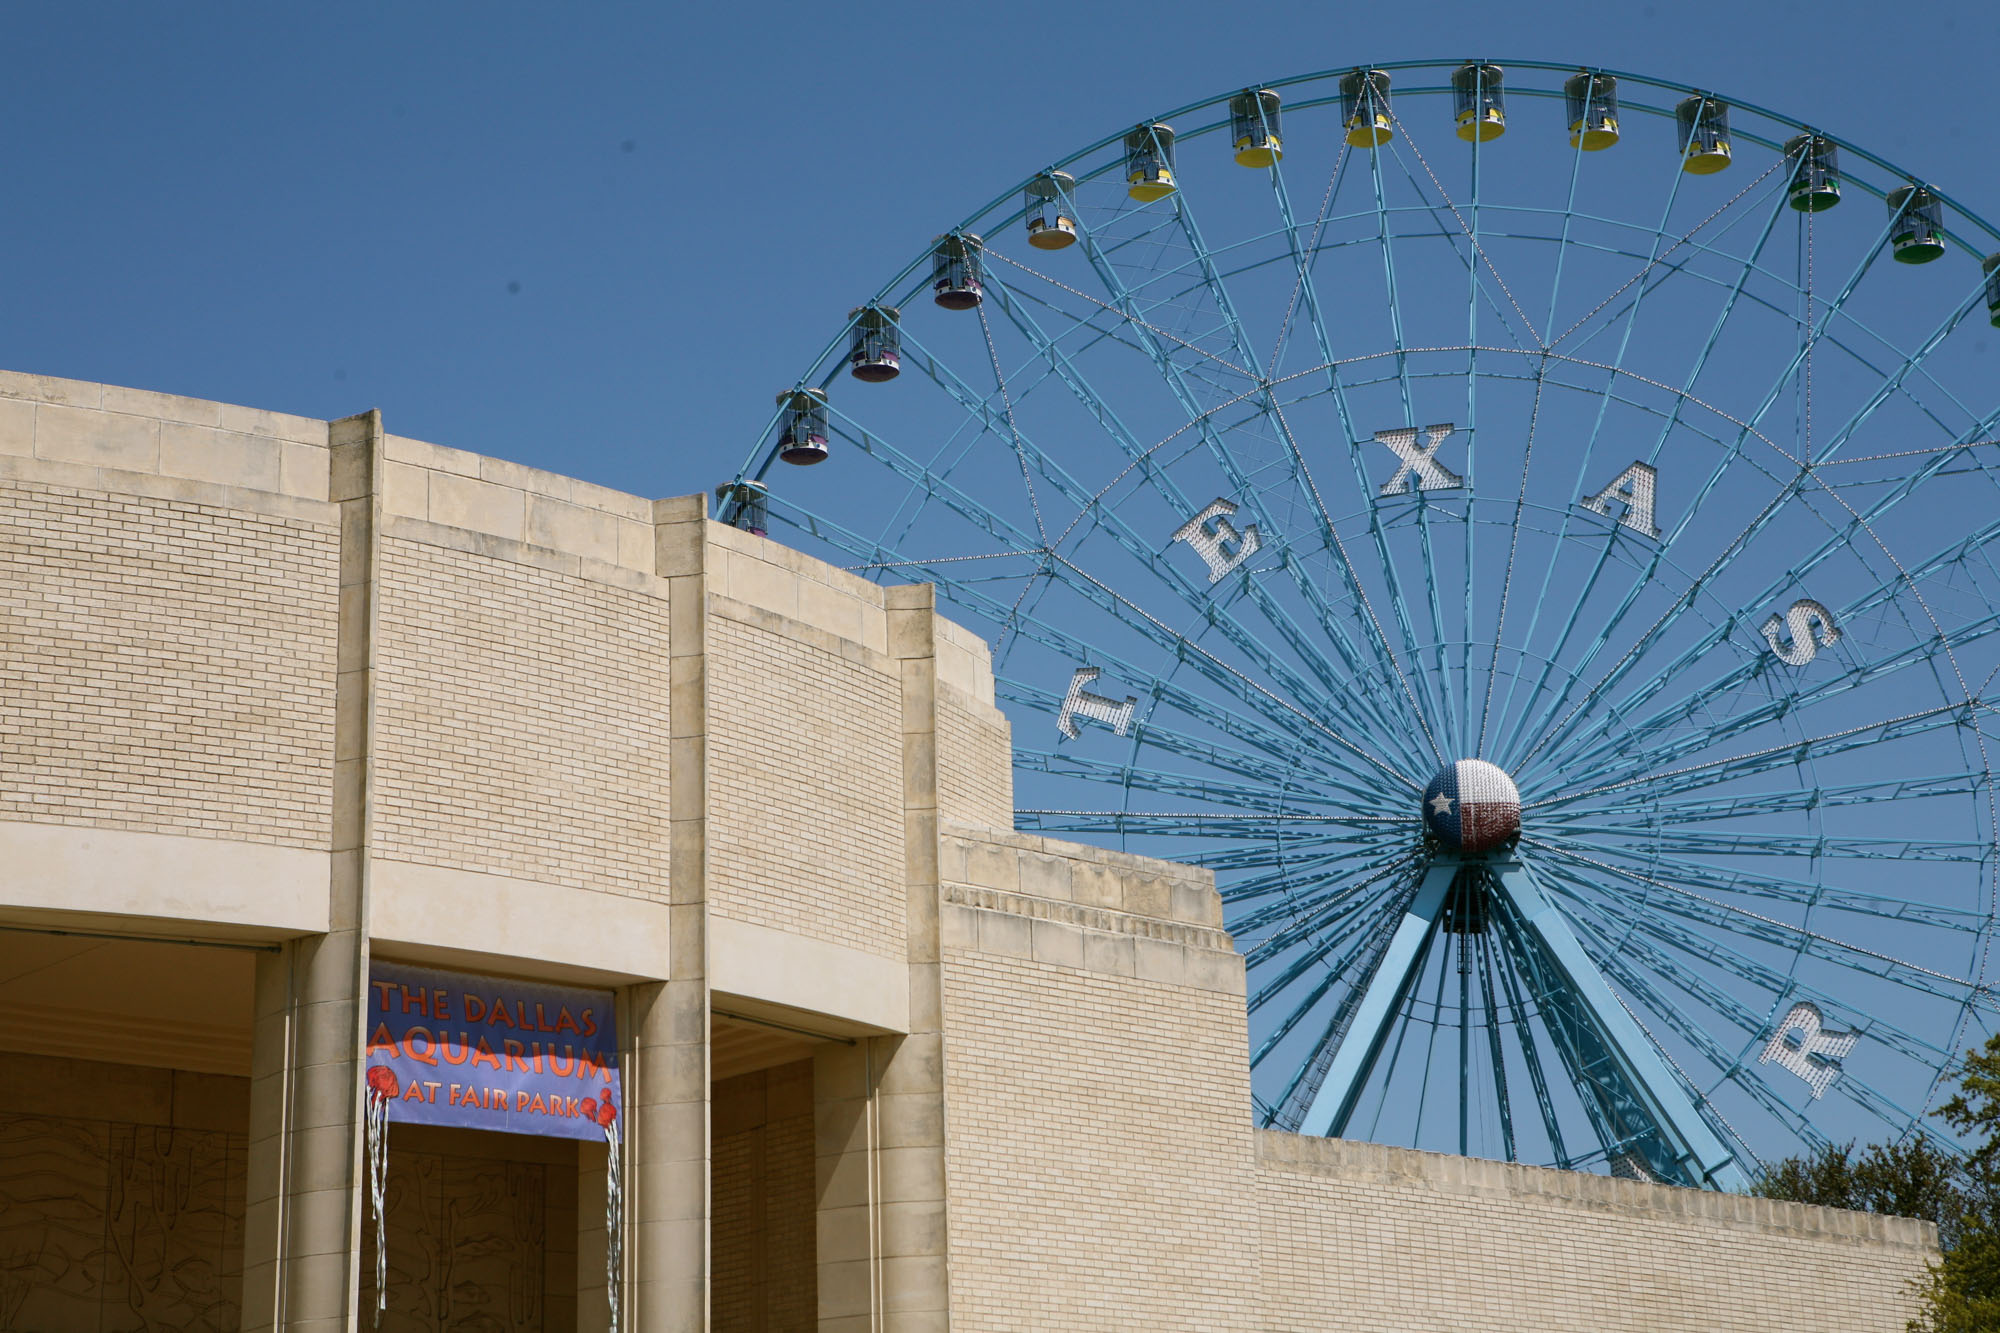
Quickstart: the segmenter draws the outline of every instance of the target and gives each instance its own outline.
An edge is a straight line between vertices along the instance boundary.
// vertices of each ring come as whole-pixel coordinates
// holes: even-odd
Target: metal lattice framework
[[[1014,735],[1018,825],[1213,867],[1248,966],[1255,1115],[1262,1124],[1693,1183],[1734,1184],[1766,1158],[1825,1141],[1894,1139],[1922,1125],[1961,1053],[1990,1033],[1999,811],[1993,785],[2000,616],[1999,296],[1978,263],[2000,237],[1945,194],[1865,152],[1738,101],[1637,76],[1519,61],[1496,67],[1419,62],[1305,76],[1191,105],[1101,140],[1006,192],[925,251],[837,330],[723,493],[720,518],[782,534],[873,579],[935,582],[954,616],[987,634]],[[1476,757],[1519,786],[1520,837],[1474,851],[1422,817]]]

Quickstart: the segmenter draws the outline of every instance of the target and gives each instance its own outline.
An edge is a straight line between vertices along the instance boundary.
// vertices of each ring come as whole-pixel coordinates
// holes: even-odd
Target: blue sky
[[[1370,61],[1471,56],[1577,61],[1678,79],[1816,121],[1940,184],[1989,217],[2000,214],[2000,125],[1991,114],[2000,10],[1962,0],[1918,11],[1852,3],[1274,5],[1249,3],[926,5],[323,5],[319,6],[39,4],[9,7],[9,76],[0,86],[12,166],[0,366],[329,416],[380,406],[392,430],[659,495],[705,489],[731,472],[767,418],[771,393],[801,373],[844,313],[939,232],[1026,173],[1145,115],[1254,81]]]

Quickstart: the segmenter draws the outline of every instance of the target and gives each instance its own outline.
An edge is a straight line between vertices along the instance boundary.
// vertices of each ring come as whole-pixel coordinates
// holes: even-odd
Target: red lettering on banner
[[[449,1010],[449,991],[445,988],[436,988],[433,992],[432,1002],[433,1006],[432,1019],[439,1021],[448,1021],[451,1016]]]
[[[528,1072],[529,1066],[525,1058],[526,1049],[523,1043],[518,1040],[510,1038],[503,1040],[504,1068],[517,1069]]]
[[[531,1096],[528,1106],[530,1113],[547,1113],[547,1107],[543,1097],[540,1093],[535,1093]]]
[[[466,1022],[482,1022],[485,1016],[485,1004],[479,997],[472,993],[468,992],[463,995],[463,1001]]]
[[[568,1031],[581,1033],[566,1004],[560,1008],[556,1026],[553,1030],[557,1032]]]
[[[396,983],[381,981],[372,981],[371,984],[378,994],[379,1007],[386,1012],[390,1005],[390,994],[396,987]]]
[[[438,1058],[433,1052],[435,1044],[432,1032],[427,1028],[413,1025],[406,1030],[403,1038],[405,1054],[411,1060],[434,1067],[438,1065]],[[420,1034],[425,1042],[422,1052],[417,1049],[415,1043]]]
[[[490,1064],[496,1069],[503,1069],[500,1058],[494,1054],[487,1039],[482,1035],[478,1040],[476,1048],[471,1058],[471,1066],[475,1068],[483,1061]]]
[[[400,987],[402,1002],[402,1013],[408,1014],[414,1011],[429,1018],[428,992],[420,987],[414,994],[406,984]]]
[[[445,1062],[457,1065],[464,1065],[470,1057],[469,1034],[461,1029],[456,1045],[441,1035],[436,1049]]]
[[[430,1104],[435,1104],[437,1091],[443,1084],[438,1081],[426,1081],[422,1084],[427,1090],[425,1101]]]
[[[402,1054],[401,1048],[390,1033],[386,1023],[379,1024],[369,1043],[369,1053],[386,1050],[392,1058],[399,1058]]]
[[[504,999],[496,997],[490,1004],[488,1014],[488,1020],[491,1025],[497,1027],[503,1026],[512,1027],[518,1027],[513,1017],[508,1011]]]
[[[403,1095],[402,1100],[409,1100],[414,1099],[420,1102],[425,1100],[422,1090],[422,1085],[413,1080]]]
[[[567,1077],[573,1073],[576,1063],[573,1046],[565,1044],[563,1050],[566,1062],[555,1057],[553,1045],[550,1047],[548,1061],[550,1070],[558,1076]]]
[[[594,1009],[586,1009],[582,1010],[582,1035],[596,1035],[598,1030],[594,1015]]]

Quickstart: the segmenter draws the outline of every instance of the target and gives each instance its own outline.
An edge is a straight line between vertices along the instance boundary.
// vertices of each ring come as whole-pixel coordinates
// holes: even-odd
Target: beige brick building
[[[705,518],[701,497],[654,501],[387,433],[374,413],[331,423],[71,381],[0,377],[0,1330],[357,1329],[374,1320],[375,1260],[362,1124],[369,967],[384,961],[598,989],[616,996],[624,1106],[617,1288],[626,1329],[693,1330],[1900,1329],[1933,1234],[1921,1224],[1251,1129],[1241,965],[1208,878],[1180,867],[1012,833],[1009,745],[983,642],[935,614],[927,587],[880,587]],[[593,1330],[608,1326],[607,1142],[390,1124],[384,1329]]]

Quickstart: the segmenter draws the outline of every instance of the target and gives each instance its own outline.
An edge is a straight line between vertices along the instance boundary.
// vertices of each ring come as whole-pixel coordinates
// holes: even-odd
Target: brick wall
[[[708,629],[708,892],[715,913],[898,959],[904,956],[902,776],[900,683],[893,661],[850,641],[773,613],[714,597]]]
[[[0,486],[0,692],[8,704],[0,728],[0,818],[89,825],[315,848],[327,846],[330,826],[338,534],[331,525],[157,495],[116,494],[92,488],[17,482]]]
[[[817,1326],[813,1066],[810,1059],[724,1080],[713,1086],[711,1128],[711,1328],[714,1333],[811,1333]]]
[[[1028,837],[954,828],[944,838],[941,900],[950,1258],[954,1330],[1243,1329],[1252,1303],[1256,1268],[1255,1231],[1241,963],[1219,926],[1219,904],[1204,876],[1154,862]]]
[[[667,599],[491,555],[389,536],[380,556],[376,694],[375,832],[380,856],[663,900],[667,881]]]
[[[1262,1268],[1263,1328],[1278,1330],[1530,1330],[1761,1332],[1781,1328],[1899,1333],[1915,1309],[1906,1283],[1921,1270],[1935,1233],[1926,1223],[1343,1141],[1260,1132],[1256,1192]]]

